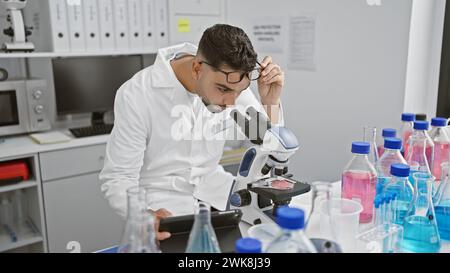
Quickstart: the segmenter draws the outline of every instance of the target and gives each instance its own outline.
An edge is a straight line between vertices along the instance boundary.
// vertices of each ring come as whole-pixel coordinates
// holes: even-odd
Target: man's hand
[[[271,57],[265,57],[261,64],[262,68],[260,80],[259,78],[258,82],[258,86],[261,102],[265,108],[268,115],[271,120],[274,124],[278,123],[279,119],[279,108],[281,99],[281,95],[285,80],[285,76],[280,66],[274,63],[273,62]]]
[[[159,230],[160,220],[172,216],[172,214],[168,211],[165,209],[160,209],[154,212],[155,218],[155,224],[156,238],[158,241],[162,241],[167,239],[171,237],[171,234],[168,232],[159,232]]]

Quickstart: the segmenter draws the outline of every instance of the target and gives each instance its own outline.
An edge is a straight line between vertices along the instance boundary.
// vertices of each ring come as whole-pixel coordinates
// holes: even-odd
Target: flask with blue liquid
[[[404,252],[421,253],[437,253],[440,251],[441,245],[440,237],[437,224],[432,195],[432,189],[433,177],[428,173],[414,173],[415,186],[413,203],[406,217],[403,225],[404,229],[404,238],[401,247]]]

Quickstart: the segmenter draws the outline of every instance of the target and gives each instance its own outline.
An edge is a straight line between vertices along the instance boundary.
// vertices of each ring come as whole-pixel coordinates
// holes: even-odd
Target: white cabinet
[[[69,252],[67,247],[70,242],[77,242],[81,248],[81,252],[87,253],[96,251],[117,245],[120,241],[124,224],[120,217],[115,214],[101,194],[100,189],[101,183],[98,178],[98,173],[92,173],[59,180],[55,180],[51,182],[44,182],[43,187],[43,193],[45,201],[45,207],[48,237],[49,252],[54,253]]]
[[[120,217],[114,213],[101,193],[101,182],[98,178],[99,172],[103,166],[105,144],[49,152],[40,154],[40,160],[42,172],[43,188],[49,252],[70,252],[69,243],[73,242],[81,247],[81,252],[93,252],[119,244],[124,223]]]

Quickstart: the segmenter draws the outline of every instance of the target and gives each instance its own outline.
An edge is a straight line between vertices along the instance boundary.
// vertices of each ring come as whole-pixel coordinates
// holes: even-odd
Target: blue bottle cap
[[[389,128],[385,128],[387,129],[383,129],[382,134],[383,138],[395,138],[397,133],[397,130],[395,129]]]
[[[444,118],[436,117],[438,118],[433,118],[431,124],[432,126],[437,127],[446,127],[448,123],[448,120]]]
[[[352,145],[352,153],[357,154],[369,154],[370,152],[370,143],[366,142],[353,142]]]
[[[401,150],[402,148],[402,140],[398,138],[385,138],[385,142],[384,147],[387,149],[397,150]]]
[[[236,242],[235,247],[237,253],[262,253],[262,244],[260,240],[249,238],[243,238],[241,239],[240,239]]]
[[[277,223],[280,227],[285,229],[294,230],[303,229],[304,227],[304,211],[300,209],[287,207],[280,207],[277,211],[276,215],[276,219]]]
[[[414,129],[417,130],[421,131],[425,131],[429,129],[429,122],[427,121],[416,121],[414,124]]]
[[[406,113],[402,114],[402,121],[409,122],[414,122],[416,119],[416,115],[411,113]]]
[[[410,166],[403,164],[393,164],[391,167],[391,175],[398,177],[404,177],[402,178],[409,177],[410,173]]]

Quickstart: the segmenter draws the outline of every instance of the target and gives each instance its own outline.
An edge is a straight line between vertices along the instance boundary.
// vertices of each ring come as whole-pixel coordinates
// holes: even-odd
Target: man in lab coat
[[[101,189],[110,206],[124,218],[127,212],[127,190],[136,185],[148,187],[151,202],[150,206],[159,218],[174,215],[193,214],[195,201],[202,200],[219,210],[226,210],[234,179],[232,175],[226,172],[219,164],[226,139],[230,137],[228,133],[235,125],[229,114],[232,108],[253,106],[260,111],[267,114],[273,124],[279,124],[283,122],[280,99],[284,83],[284,72],[269,56],[259,61],[248,37],[242,29],[228,25],[215,25],[204,32],[198,48],[192,44],[186,43],[159,50],[154,65],[139,72],[118,90],[115,102],[115,125],[107,145],[105,164],[99,178],[104,182]],[[256,99],[249,87],[253,79],[257,82],[260,100]],[[158,233],[159,241],[171,235],[164,233]]]

